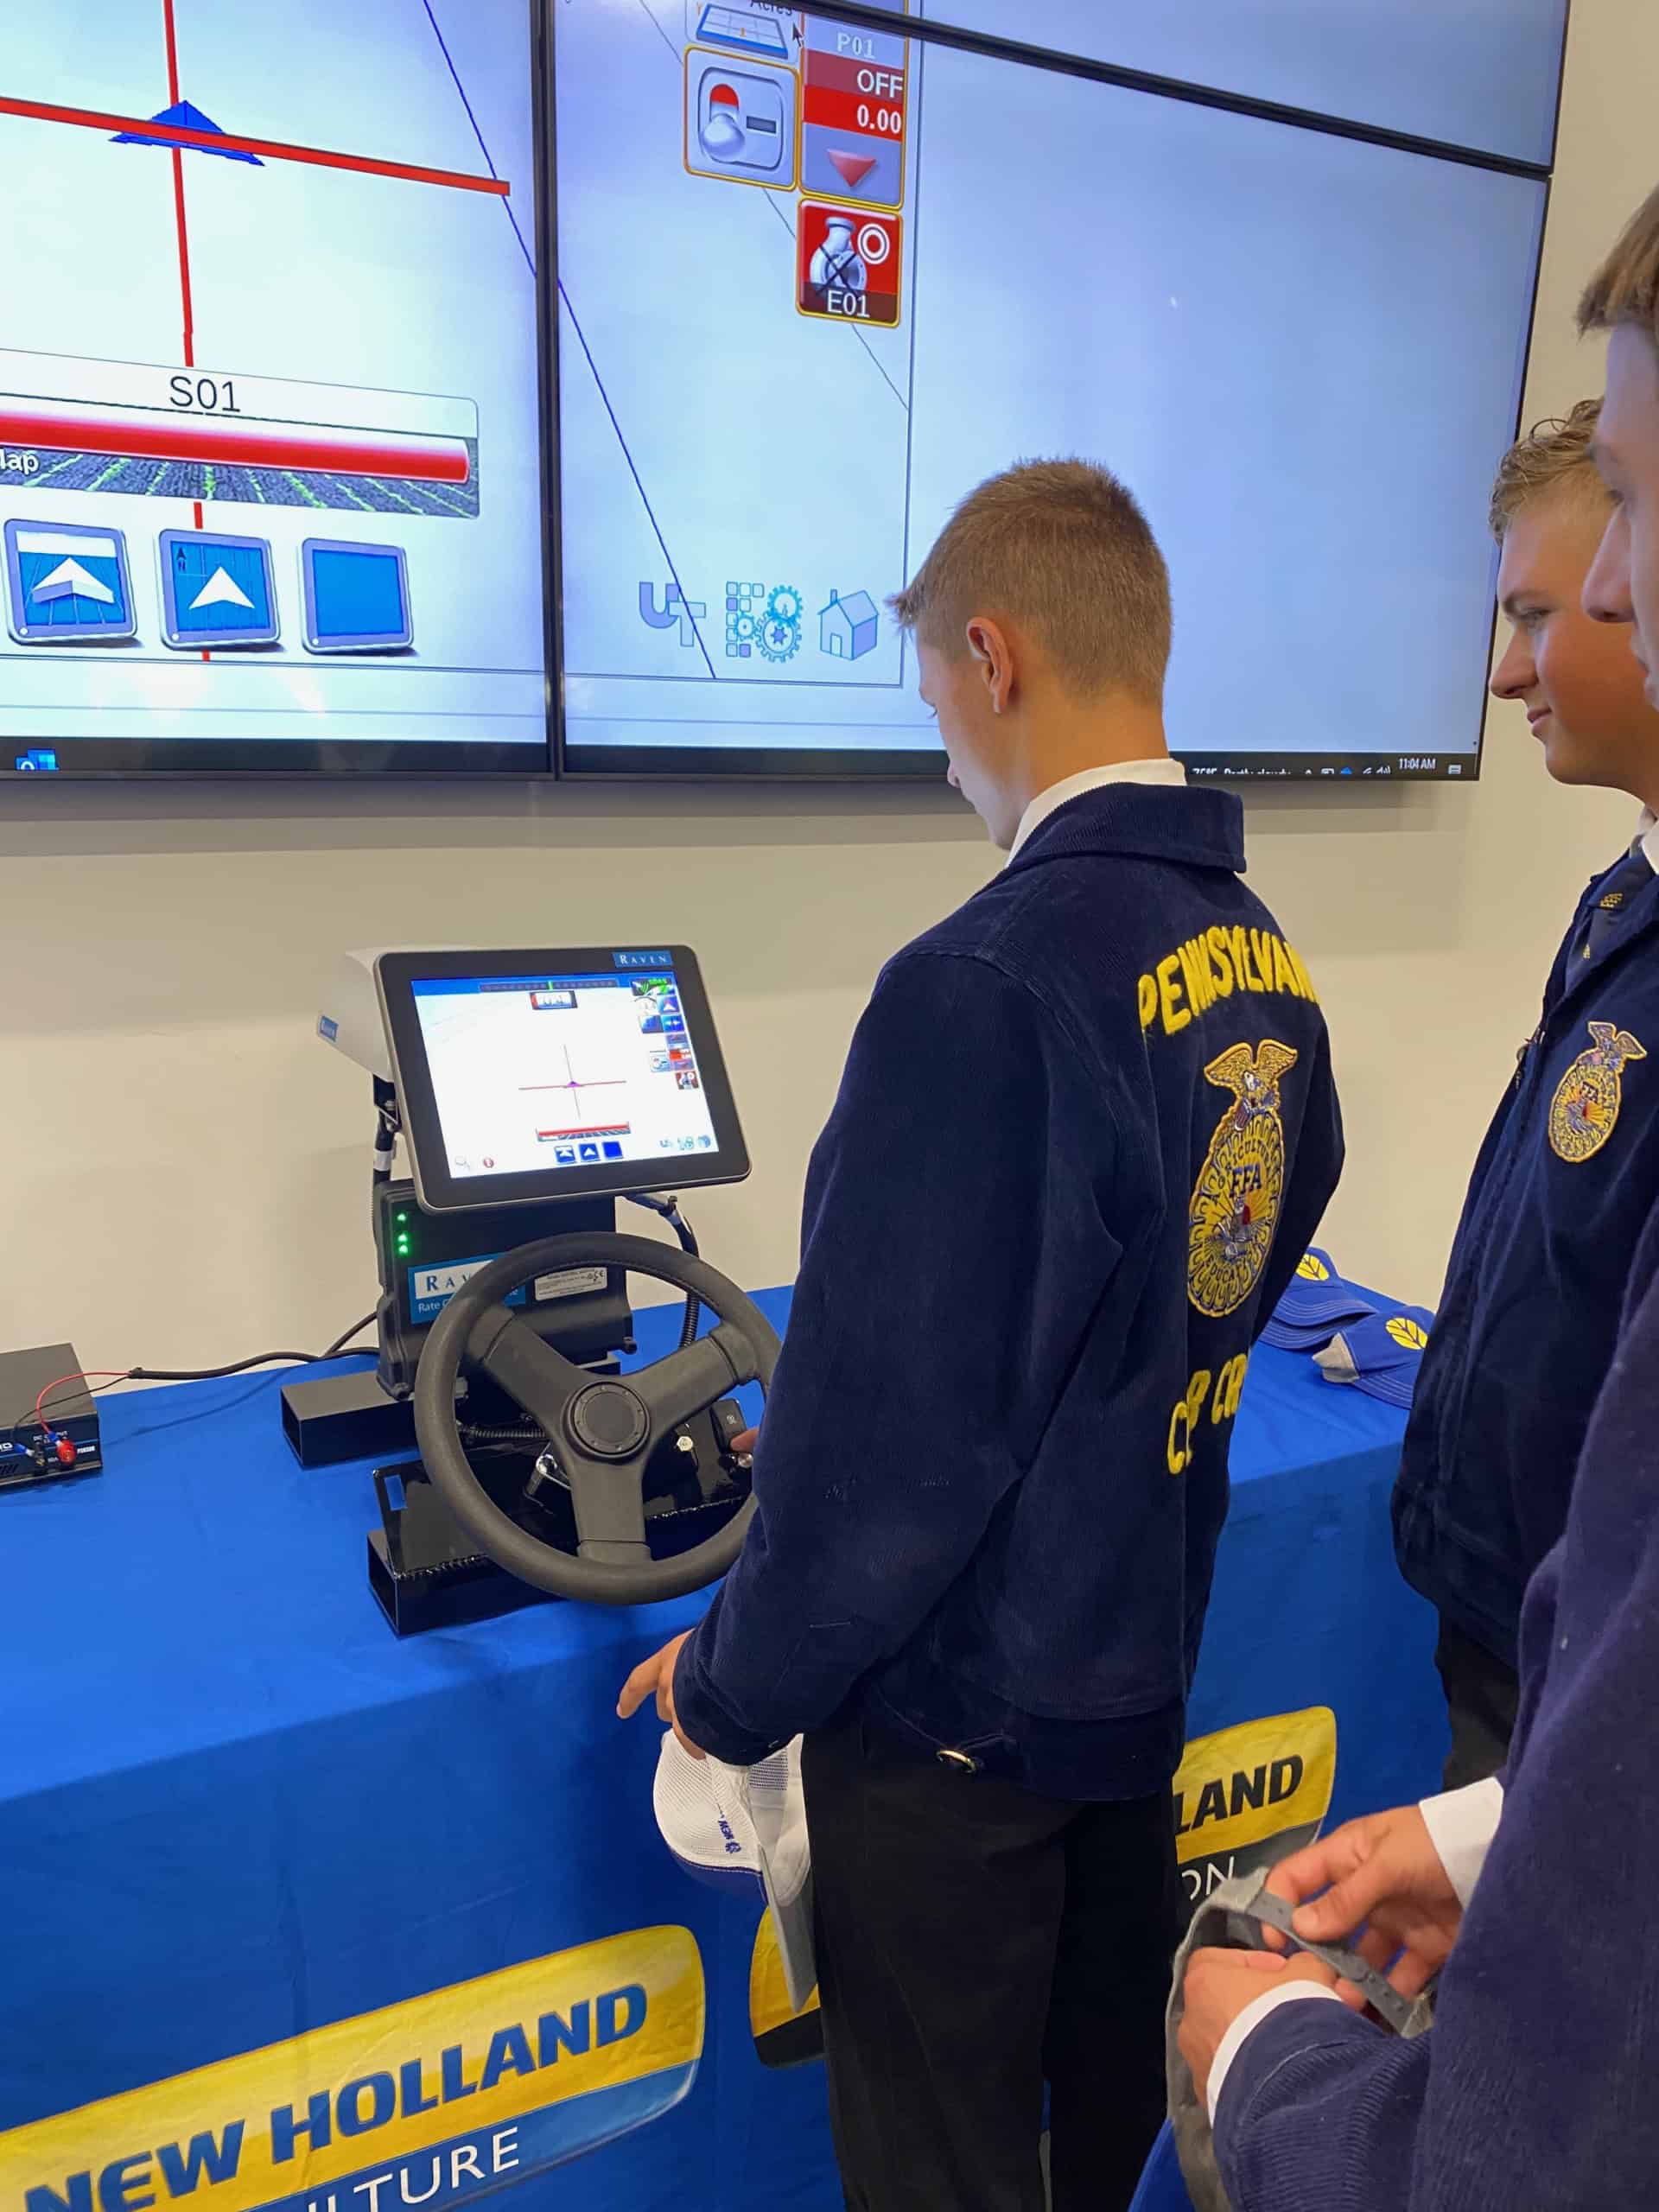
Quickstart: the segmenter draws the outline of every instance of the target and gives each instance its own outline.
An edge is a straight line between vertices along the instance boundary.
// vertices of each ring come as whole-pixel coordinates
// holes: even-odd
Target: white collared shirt
[[[1156,785],[1185,786],[1187,782],[1186,772],[1180,763],[1166,755],[1160,758],[1116,763],[1081,772],[1059,781],[1035,797],[1024,813],[1008,856],[1010,861],[1016,857],[1038,827],[1062,806],[1072,799],[1115,783],[1122,782]]]
[[[1637,834],[1637,840],[1656,873],[1659,874],[1659,818],[1651,810],[1644,810]]]

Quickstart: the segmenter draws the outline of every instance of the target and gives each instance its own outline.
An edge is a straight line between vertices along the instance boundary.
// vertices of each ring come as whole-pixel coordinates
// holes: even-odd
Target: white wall
[[[859,1007],[881,957],[981,882],[990,861],[976,826],[946,795],[315,786],[57,786],[35,782],[0,791],[0,1347],[69,1337],[91,1363],[204,1364],[266,1345],[316,1346],[372,1301],[366,1227],[367,1083],[313,1037],[320,982],[338,949],[363,942],[690,937],[703,952],[757,1167],[747,1186],[697,1200],[704,1249],[741,1281],[770,1284],[792,1273],[800,1175]],[[1351,1166],[1329,1230],[1345,1266],[1403,1294],[1432,1300],[1479,1130],[1535,1013],[1545,963],[1582,881],[1628,832],[1628,809],[1550,787],[1517,708],[1490,715],[1486,777],[1479,787],[1262,792],[1249,800],[1253,876],[1317,971],[1333,1027],[1351,1129]],[[1529,420],[1598,387],[1600,356],[1573,338],[1571,311],[1582,276],[1659,169],[1651,124],[1659,92],[1659,13],[1644,0],[1575,0],[1562,132],[1527,404]],[[1355,651],[1383,664],[1413,640],[1367,631],[1363,575],[1353,579]],[[1410,424],[1378,424],[1376,467],[1409,466]],[[1288,651],[1299,611],[1284,606]]]

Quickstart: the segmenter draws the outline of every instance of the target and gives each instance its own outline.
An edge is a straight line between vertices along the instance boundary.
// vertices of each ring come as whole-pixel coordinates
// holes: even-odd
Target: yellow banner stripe
[[[1233,1852],[1290,1828],[1317,1826],[1328,1811],[1336,1771],[1337,1732],[1334,1713],[1319,1707],[1253,1720],[1195,1740],[1187,1746],[1175,1781],[1179,1853],[1182,1863]]]
[[[423,1995],[0,2134],[0,2212],[23,2212],[31,2192],[47,2191],[65,2205],[104,2202],[74,2183],[123,2162],[131,2203],[149,2194],[163,2208],[182,2195],[194,2212],[240,2212],[447,2141],[462,2131],[495,2127],[566,2101],[696,2063],[702,2051],[706,2003],[700,1954],[689,1929],[664,1926],[622,1934]],[[35,2194],[35,2212],[49,2212],[49,2200]]]

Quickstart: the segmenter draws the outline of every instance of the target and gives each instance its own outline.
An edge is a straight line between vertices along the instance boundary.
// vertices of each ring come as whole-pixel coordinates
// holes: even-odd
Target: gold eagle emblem
[[[1552,1102],[1548,1124],[1551,1146],[1560,1159],[1574,1165],[1588,1160],[1602,1149],[1614,1133],[1623,1107],[1623,1074],[1627,1065],[1649,1057],[1635,1036],[1606,1021],[1592,1021],[1588,1026],[1594,1044],[1566,1072]]]
[[[1214,1131],[1192,1201],[1189,1220],[1189,1293],[1192,1306],[1209,1318],[1225,1318],[1244,1303],[1259,1280],[1273,1243],[1281,1200],[1286,1159],[1280,1084],[1299,1057],[1295,1050],[1268,1039],[1254,1050],[1247,1044],[1236,1045],[1205,1068],[1209,1082],[1233,1094],[1233,1103]]]

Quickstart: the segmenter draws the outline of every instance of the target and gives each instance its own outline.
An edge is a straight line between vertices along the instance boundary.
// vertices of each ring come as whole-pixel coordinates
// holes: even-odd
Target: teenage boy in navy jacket
[[[1408,1993],[1443,1967],[1433,2029],[1409,2044],[1331,2004],[1333,1978],[1310,1959],[1198,1952],[1189,1965],[1182,2047],[1211,2105],[1222,2173],[1237,2212],[1507,2212],[1522,2205],[1576,2212],[1659,2203],[1659,1920],[1647,1906],[1651,1836],[1659,1820],[1659,1735],[1652,1716],[1659,1664],[1659,1211],[1636,1246],[1624,1328],[1579,1468],[1563,1539],[1532,1580],[1522,1613],[1519,1722],[1503,1777],[1352,1823],[1275,1869],[1274,1888],[1300,1904],[1294,1925],[1312,1941],[1353,1940]],[[1586,588],[1586,603],[1603,620],[1630,625],[1650,703],[1659,698],[1659,190],[1636,216],[1585,296],[1581,325],[1612,329],[1595,456],[1616,503]]]
[[[1590,453],[1600,403],[1589,400],[1520,442],[1501,465],[1491,517],[1502,552],[1498,590],[1513,635],[1491,682],[1496,696],[1522,702],[1556,780],[1625,791],[1645,809],[1634,844],[1585,894],[1551,970],[1540,1021],[1480,1153],[1419,1383],[1394,1499],[1396,1553],[1403,1574],[1440,1614],[1438,1655],[1452,1729],[1445,1784],[1450,1789],[1497,1772],[1506,1755],[1517,1700],[1516,1641],[1522,1594],[1534,1571],[1560,1535],[1590,1410],[1607,1370],[1635,1241],[1659,1191],[1659,715],[1647,701],[1628,636],[1583,589],[1611,506]]]
[[[1056,462],[1014,468],[964,501],[895,610],[912,632],[955,784],[1011,857],[995,881],[888,963],[861,1025],[807,1184],[801,1272],[755,1468],[758,1512],[742,1556],[698,1630],[635,1673],[623,1712],[651,1694],[693,1748],[747,1765],[803,1732],[832,2115],[849,2205],[874,2212],[1042,2212],[1039,2145],[1045,2075],[1051,2087],[1054,2202],[1061,2208],[1124,2206],[1162,2113],[1160,2018],[1181,1917],[1170,1790],[1227,1494],[1228,1446],[1251,1345],[1319,1221],[1338,1177],[1342,1147],[1324,1021],[1306,967],[1243,880],[1242,806],[1225,791],[1189,787],[1166,747],[1160,701],[1171,630],[1167,574],[1131,495],[1100,468]]]

